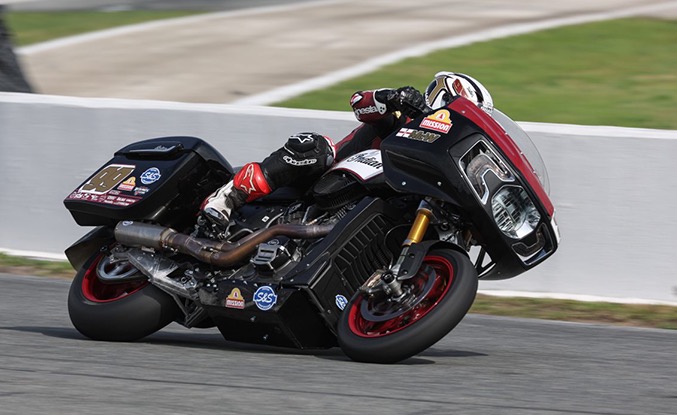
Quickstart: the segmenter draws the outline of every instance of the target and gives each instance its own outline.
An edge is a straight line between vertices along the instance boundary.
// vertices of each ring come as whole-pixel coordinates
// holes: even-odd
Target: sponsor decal
[[[151,190],[147,187],[136,187],[133,191],[134,195],[144,195],[150,191]]]
[[[141,181],[144,185],[148,185],[157,182],[161,177],[161,173],[159,169],[155,167],[151,167],[141,174],[140,179],[141,177]]]
[[[261,310],[265,311],[269,310],[276,304],[277,300],[277,296],[274,291],[272,287],[268,286],[262,286],[255,291],[253,300],[257,307]]]
[[[364,98],[363,97],[360,93],[355,93],[351,98],[350,102],[351,106],[352,106]]]
[[[132,191],[136,185],[136,179],[134,176],[130,177],[117,187],[118,190],[125,191]]]
[[[401,128],[396,136],[418,141],[420,141],[428,143],[432,143],[438,139],[442,135],[436,133],[426,132],[414,129],[406,128]]]
[[[476,99],[475,95],[472,91],[468,90],[465,89],[460,79],[455,79],[452,84],[453,90],[459,95],[471,100],[476,101]]]
[[[303,166],[315,164],[317,161],[317,159],[311,159],[297,160],[287,155],[286,154],[283,158],[283,159],[286,163],[295,166]]]
[[[377,169],[382,167],[382,163],[381,160],[376,158],[377,157],[367,155],[363,153],[359,153],[350,157],[345,160],[347,162],[355,162],[369,166]]]
[[[473,87],[470,85],[472,89],[467,89],[463,84],[460,79],[456,78],[452,84],[452,88],[456,94],[460,95],[476,103],[478,103],[477,95]]]
[[[81,193],[77,191],[73,191],[67,198],[67,200],[76,200],[109,205],[121,207],[127,207],[141,200],[141,197],[125,196],[120,196],[109,194],[101,194]]]
[[[348,301],[346,297],[342,295],[339,294],[335,296],[335,301],[336,305],[340,310],[344,310],[348,303]]]
[[[416,130],[408,128],[401,128],[396,135],[396,136],[401,137],[408,138],[410,134]]]
[[[230,293],[226,299],[225,306],[226,308],[245,309],[245,301],[242,296],[241,292],[239,288],[233,288]]]
[[[383,172],[381,153],[379,149],[369,149],[346,158],[333,166],[330,170],[344,170],[350,172],[359,178],[360,180],[365,181],[377,176]]]
[[[121,183],[133,172],[136,166],[130,165],[111,164],[106,166],[100,170],[76,191],[78,193],[82,193],[94,195],[101,195],[105,194]]]
[[[362,108],[358,108],[354,110],[355,114],[360,115],[370,114],[375,113],[380,113],[379,109],[375,106],[372,106],[374,105]]]
[[[461,95],[465,97],[467,97],[467,94],[466,96],[465,91],[461,82],[459,79],[455,79],[452,84],[453,90],[457,93],[455,94]]]
[[[448,133],[452,126],[452,122],[450,118],[450,114],[448,110],[443,109],[438,111],[431,115],[423,119],[420,124],[420,127],[430,130],[436,131],[444,133]]]

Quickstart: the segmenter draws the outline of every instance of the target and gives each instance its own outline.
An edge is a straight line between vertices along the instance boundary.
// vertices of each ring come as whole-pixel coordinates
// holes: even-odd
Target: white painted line
[[[565,26],[622,18],[641,14],[658,12],[677,7],[677,1],[671,1],[648,6],[634,7],[610,12],[596,13],[563,18],[558,18],[528,23],[512,24],[466,35],[453,37],[419,45],[393,53],[384,55],[364,62],[358,65],[333,72],[295,84],[282,87],[260,94],[251,96],[232,102],[233,104],[248,105],[267,105],[285,100],[316,89],[324,88],[344,80],[351,79],[370,72],[387,65],[398,62],[406,58],[422,56],[438,50],[459,47],[479,42],[502,38]],[[453,68],[439,68],[439,70],[453,70]]]
[[[484,290],[480,289],[478,293],[490,296],[503,297],[515,297],[548,299],[571,300],[585,302],[603,302],[608,303],[631,304],[658,305],[677,306],[677,302],[653,300],[646,299],[610,297],[586,295],[558,293],[534,292],[498,290]]]
[[[228,17],[232,18],[250,16],[267,13],[280,12],[288,12],[308,8],[323,6],[345,2],[347,0],[322,0],[286,5],[251,8],[241,10],[220,12],[203,14],[191,16],[160,20],[109,29],[61,38],[28,46],[17,48],[16,53],[20,55],[29,55],[63,47],[89,42],[95,41],[107,38],[135,33],[161,28],[168,28],[172,26],[188,24],[199,24],[206,21]]]

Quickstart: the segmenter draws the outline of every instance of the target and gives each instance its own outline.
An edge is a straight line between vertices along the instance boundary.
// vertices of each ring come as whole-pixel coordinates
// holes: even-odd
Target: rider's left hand
[[[404,86],[394,91],[389,98],[389,103],[410,118],[416,118],[428,109],[424,98],[420,91],[411,86]]]

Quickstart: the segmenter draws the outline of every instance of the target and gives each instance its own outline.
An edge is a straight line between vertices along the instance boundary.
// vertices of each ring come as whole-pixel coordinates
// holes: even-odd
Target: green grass
[[[677,307],[673,306],[653,305],[635,305],[599,302],[583,302],[567,300],[538,299],[534,298],[501,298],[482,295],[478,296],[470,312],[473,313],[504,316],[585,322],[596,322],[632,326],[670,329],[677,330]]]
[[[31,259],[0,253],[0,273],[4,273],[20,275],[24,275],[45,276],[61,278],[74,278],[75,272],[69,263],[64,261],[47,261]]]
[[[14,44],[21,46],[49,40],[61,37],[79,34],[87,32],[101,30],[114,27],[139,23],[155,20],[179,17],[199,13],[190,11],[121,11],[111,12],[80,11],[76,12],[11,12],[6,15],[7,24],[14,35]]]
[[[348,100],[355,90],[411,85],[424,90],[434,73],[440,70],[450,70],[469,74],[481,81],[492,94],[496,106],[517,120],[525,121],[672,129],[677,129],[677,47],[677,21],[646,19],[624,19],[612,21],[560,28],[536,33],[480,43],[458,48],[436,52],[420,58],[412,58],[326,89],[313,92],[276,104],[285,107],[307,108],[349,111]]]

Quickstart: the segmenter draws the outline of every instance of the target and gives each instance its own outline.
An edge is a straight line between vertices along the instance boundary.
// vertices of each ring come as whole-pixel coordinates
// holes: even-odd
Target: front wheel
[[[177,305],[171,297],[142,278],[116,283],[104,283],[99,277],[99,273],[129,277],[139,272],[128,263],[110,263],[104,255],[96,254],[79,270],[71,285],[68,300],[69,315],[74,326],[83,335],[94,340],[115,341],[133,341],[149,335],[161,329],[178,317],[180,311]]]
[[[417,354],[431,346],[452,330],[463,318],[470,308],[476,296],[478,285],[477,273],[470,259],[461,252],[445,249],[429,251],[416,276],[402,282],[403,288],[409,292],[408,299],[405,303],[394,301],[387,297],[369,297],[358,291],[343,311],[337,327],[339,344],[346,355],[355,361],[379,363],[395,363]]]

